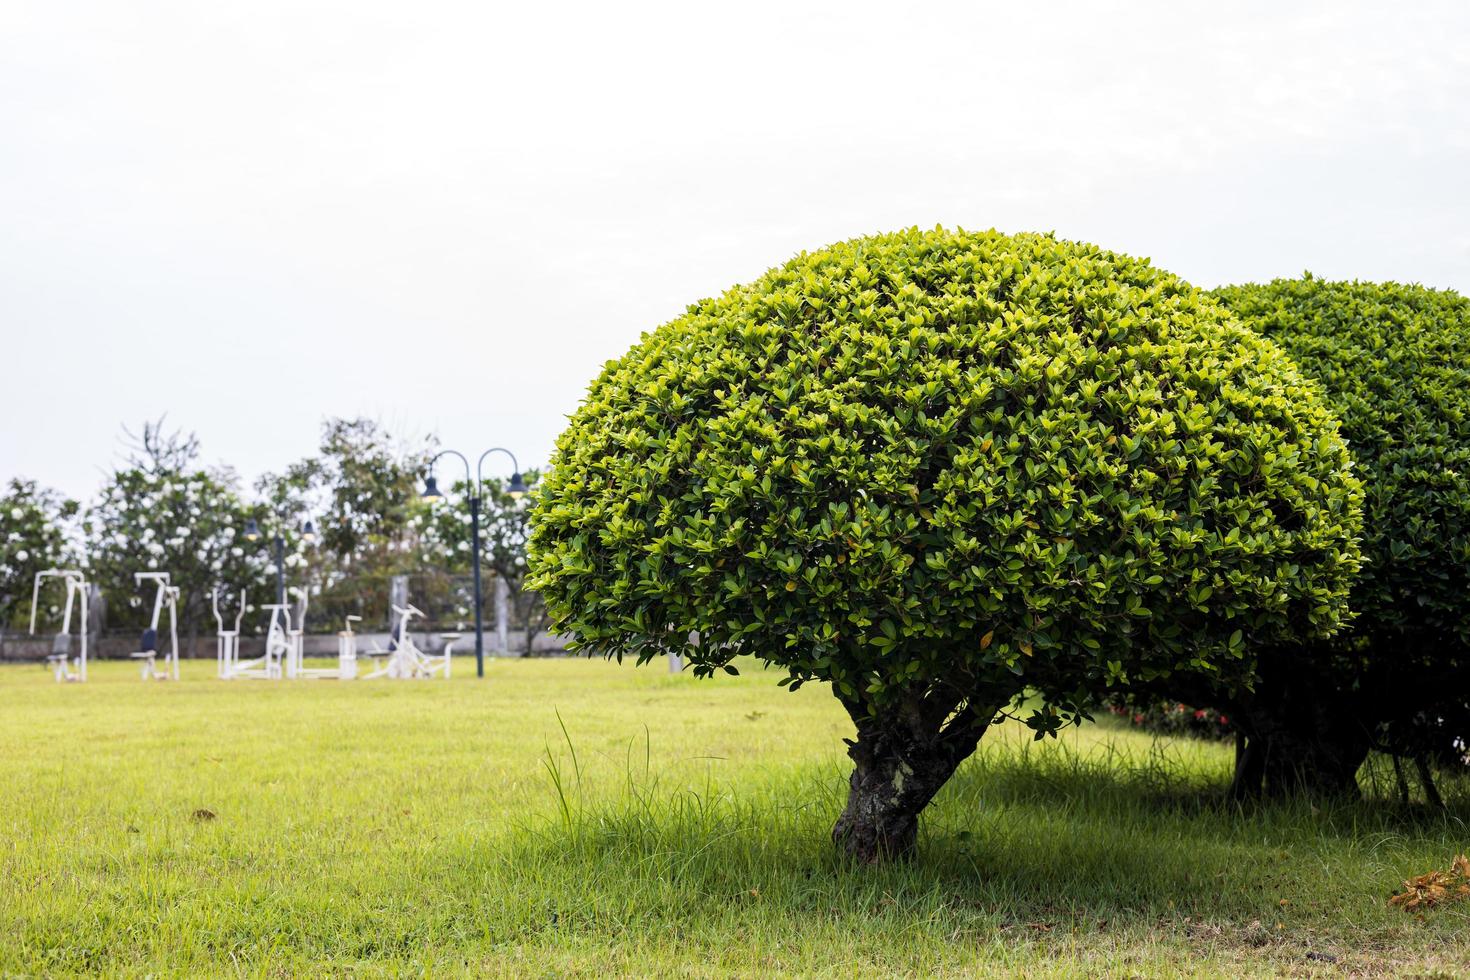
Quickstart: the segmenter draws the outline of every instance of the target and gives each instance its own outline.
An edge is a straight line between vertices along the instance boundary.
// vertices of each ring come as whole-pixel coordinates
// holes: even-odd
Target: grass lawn
[[[40,667],[0,667],[0,975],[152,974],[746,975],[1470,975],[1470,901],[1416,917],[1385,905],[1397,884],[1470,850],[1470,788],[1449,784],[1450,815],[1381,802],[1332,810],[1292,807],[1241,812],[1220,801],[1232,758],[1228,747],[1154,740],[1103,722],[1036,746],[1018,724],[995,729],[928,812],[918,860],[882,870],[842,866],[826,839],[845,791],[847,719],[822,687],[788,694],[758,672],[708,681],[582,660],[490,661],[484,682],[460,659],[451,682],[217,682],[211,662],[185,662],[181,684],[141,684],[131,664],[94,663],[88,685],[57,686]]]

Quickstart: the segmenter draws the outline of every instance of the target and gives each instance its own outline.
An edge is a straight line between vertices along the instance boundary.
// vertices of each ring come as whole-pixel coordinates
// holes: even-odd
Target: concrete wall
[[[32,636],[0,631],[0,662],[42,662],[52,651],[52,636]],[[106,635],[89,639],[89,659],[127,659],[138,647],[137,635],[124,636]],[[336,634],[308,634],[304,639],[304,655],[336,657],[338,650]],[[182,658],[216,658],[216,641],[213,635],[199,637],[191,649],[187,638],[179,638]],[[358,633],[359,656],[366,656],[375,649],[388,650],[389,633]],[[416,645],[428,653],[440,652],[446,642],[439,633],[414,633]],[[543,633],[537,636],[534,646],[537,653],[556,654],[562,652],[565,640]],[[264,636],[244,636],[240,640],[241,655],[247,658],[263,655]],[[456,654],[474,654],[474,634],[469,630],[457,641],[454,649]],[[510,631],[508,657],[522,656],[523,631]],[[497,655],[495,630],[489,627],[484,634],[486,655]]]

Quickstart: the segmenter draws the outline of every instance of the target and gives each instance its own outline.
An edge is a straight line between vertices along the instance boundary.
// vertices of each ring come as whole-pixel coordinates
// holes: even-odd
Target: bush
[[[1262,778],[1284,790],[1295,787],[1355,791],[1354,774],[1373,742],[1392,751],[1415,752],[1418,734],[1448,744],[1437,719],[1467,715],[1465,672],[1470,634],[1470,334],[1470,301],[1454,293],[1411,285],[1324,281],[1308,277],[1221,289],[1215,294],[1249,325],[1284,348],[1322,388],[1339,416],[1365,486],[1364,571],[1352,588],[1353,629],[1330,643],[1284,649],[1262,661],[1262,678],[1240,721],[1278,767],[1251,774],[1253,793]],[[1415,716],[1436,720],[1432,726],[1412,722]]]
[[[707,676],[744,652],[786,672],[781,683],[829,682],[857,725],[850,802],[833,834],[849,851],[869,861],[910,847],[920,810],[1028,683],[1060,693],[1192,667],[1238,677],[1250,670],[1246,651],[1259,642],[1333,632],[1358,561],[1359,491],[1331,414],[1286,358],[1184,282],[1139,260],[1049,236],[934,230],[862,238],[799,256],[755,282],[694,305],[604,368],[561,438],[534,517],[531,583],[584,652],[645,660],[676,652]],[[1057,729],[1070,703],[1067,699],[1028,718],[1039,734]]]
[[[1134,727],[1156,734],[1174,737],[1189,737],[1213,740],[1223,740],[1235,737],[1235,729],[1227,715],[1213,708],[1198,708],[1179,702],[1162,701],[1154,699],[1141,703],[1109,703],[1108,710]]]

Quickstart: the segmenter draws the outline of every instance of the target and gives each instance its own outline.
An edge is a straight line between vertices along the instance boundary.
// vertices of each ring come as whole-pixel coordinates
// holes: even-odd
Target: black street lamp
[[[513,472],[506,492],[517,501],[528,492],[516,457],[509,450],[497,447],[487,450],[481,456],[472,474],[467,457],[454,450],[444,450],[430,460],[422,497],[431,500],[440,499],[444,496],[437,486],[437,480],[433,473],[433,468],[438,459],[446,455],[459,457],[466,468],[471,520],[475,631],[475,647],[478,677],[484,677],[483,621],[483,600],[481,586],[481,557],[479,521],[483,479],[482,470],[484,459],[493,453],[500,452],[509,456],[513,465]]]
[[[277,577],[277,604],[286,605],[284,578],[284,537],[278,524],[274,539],[275,561]],[[243,537],[252,544],[262,537],[256,518],[248,518]],[[315,541],[316,536],[312,522],[308,519],[300,526],[300,532],[304,541],[309,544]]]

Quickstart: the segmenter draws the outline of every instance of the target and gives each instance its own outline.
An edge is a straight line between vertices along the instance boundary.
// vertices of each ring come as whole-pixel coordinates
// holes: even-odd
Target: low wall
[[[40,662],[52,653],[52,636],[7,633],[0,631],[0,662]],[[137,634],[124,636],[106,635],[89,639],[89,659],[126,659],[139,648]],[[305,656],[336,657],[338,650],[338,637],[334,634],[306,634],[303,645]],[[216,638],[210,635],[199,637],[191,644],[187,638],[180,637],[180,657],[187,659],[208,659],[216,657]],[[357,633],[359,656],[365,656],[376,650],[387,651],[389,643],[389,633]],[[446,641],[438,632],[422,633],[416,631],[411,634],[419,648],[430,654],[442,651]],[[564,638],[542,633],[535,638],[534,649],[537,654],[558,654],[564,651]],[[245,636],[240,639],[240,655],[247,658],[263,655],[265,636]],[[523,656],[524,631],[510,631],[509,650],[503,656],[514,657]],[[455,654],[473,654],[475,645],[473,632],[465,632],[455,644]],[[492,629],[484,633],[486,655],[502,656],[496,649],[497,636]],[[74,635],[72,641],[74,651],[77,643]]]

